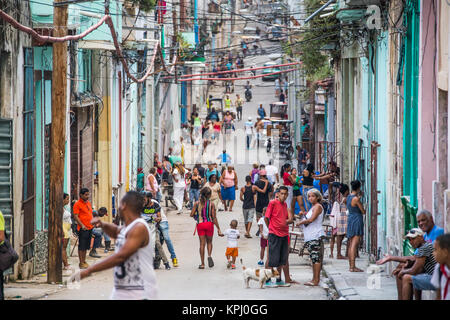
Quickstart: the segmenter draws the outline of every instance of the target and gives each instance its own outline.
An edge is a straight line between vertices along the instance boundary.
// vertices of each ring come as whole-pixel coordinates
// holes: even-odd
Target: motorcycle
[[[246,89],[245,93],[245,97],[248,103],[249,102],[250,102],[252,98],[252,93],[250,89]]]

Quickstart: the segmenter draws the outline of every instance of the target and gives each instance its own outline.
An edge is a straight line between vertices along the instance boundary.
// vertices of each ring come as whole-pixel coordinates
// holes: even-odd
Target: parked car
[[[272,67],[274,68],[269,68],[263,69],[262,73],[263,75],[262,80],[265,81],[276,81],[274,80],[280,77],[280,74],[270,74],[272,73],[281,71],[282,70],[278,67]],[[272,66],[277,65],[277,63],[272,61],[264,63],[264,66]]]

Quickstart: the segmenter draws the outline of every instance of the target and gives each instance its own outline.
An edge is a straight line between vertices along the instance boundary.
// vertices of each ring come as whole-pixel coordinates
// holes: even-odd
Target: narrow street
[[[170,233],[179,262],[179,267],[167,271],[163,269],[156,270],[160,299],[190,299],[194,300],[225,299],[251,299],[264,300],[268,299],[285,300],[291,299],[320,300],[327,299],[326,290],[320,287],[309,287],[302,285],[311,279],[312,273],[309,257],[300,258],[295,254],[290,255],[290,271],[292,278],[301,284],[285,288],[259,289],[256,280],[250,283],[250,289],[245,289],[241,266],[238,261],[236,270],[227,269],[225,253],[227,243],[226,238],[218,237],[215,229],[213,244],[213,258],[216,266],[199,271],[198,266],[200,260],[198,251],[199,245],[198,236],[193,234],[195,227],[195,221],[189,217],[189,211],[185,209],[183,215],[177,215],[170,203],[168,208],[164,208],[169,220]],[[267,164],[271,156],[263,146],[246,151],[245,142],[244,124],[250,115],[254,123],[257,116],[257,109],[261,103],[267,110],[269,102],[276,101],[273,81],[264,82],[258,79],[252,81],[253,100],[244,104],[242,121],[236,121],[236,130],[224,144],[224,135],[217,145],[208,145],[203,158],[203,164],[210,160],[218,162],[215,158],[222,153],[223,145],[231,156],[238,176],[239,188],[245,184],[245,176],[249,174],[253,163]],[[244,224],[242,212],[242,203],[239,199],[239,191],[236,191],[236,201],[232,212],[218,211],[219,224],[223,232],[227,228],[232,219],[238,219],[238,228],[241,234],[239,241],[239,256],[247,267],[256,267],[259,259],[259,237],[254,236],[257,230],[256,220],[252,226],[252,239],[243,238],[244,230]],[[113,282],[112,271],[108,270],[97,274],[89,278],[82,280],[80,290],[66,290],[49,296],[44,299],[108,299],[111,291]],[[186,146],[186,167],[192,168],[197,158],[192,147]],[[235,92],[229,96],[234,103],[237,94],[244,98],[244,85],[247,81],[235,81]],[[254,63],[260,65],[270,60],[264,56],[245,58],[245,64]],[[215,97],[221,97],[224,91],[224,87],[215,85],[210,93]],[[263,46],[279,46],[278,43],[264,41]],[[279,168],[286,160],[276,160],[275,165]],[[163,245],[167,255],[167,247]]]
[[[115,280],[119,298],[151,298],[151,248],[142,249],[144,231],[135,235],[139,245],[103,222],[129,226],[139,214],[153,229],[159,222],[163,239],[168,229],[177,258],[163,245],[168,260],[155,270],[159,300],[257,300],[264,301],[319,300],[445,300],[448,284],[439,280],[450,263],[444,253],[450,240],[450,104],[448,94],[450,86],[450,0],[204,0],[37,0],[0,0],[0,300],[109,300]],[[206,181],[197,179],[194,166],[215,163],[221,171],[223,151],[230,157],[238,180],[233,211],[225,212],[221,202],[216,212],[222,232],[229,228],[231,220],[237,220],[239,233],[236,269],[228,269],[225,252],[234,252],[233,235],[219,237],[215,228],[212,257],[215,265],[201,270],[197,228],[212,226],[209,208],[192,219],[186,201],[195,200]],[[239,197],[247,175],[252,175],[252,185],[261,186],[255,175],[264,176],[261,165],[266,165],[266,174],[280,197],[269,205],[271,265],[283,265],[288,241],[290,275],[261,290],[255,280],[245,289],[243,268],[261,268],[269,257],[260,258],[261,243],[255,214],[248,239],[244,219],[253,206],[249,184],[244,202]],[[233,173],[220,180],[222,197],[232,198]],[[268,195],[258,195],[255,205],[259,212],[269,208]],[[288,189],[287,210],[295,205],[293,225],[281,202]],[[258,148],[255,125],[262,112],[265,108]],[[237,94],[243,101],[241,118],[237,120]],[[66,283],[77,274],[88,277],[77,283]],[[271,179],[276,168],[267,168],[270,163],[278,169],[279,183]],[[165,216],[158,217],[161,207],[150,205],[158,197]],[[113,254],[111,244],[121,253],[106,261]],[[250,84],[251,102],[244,96]],[[123,273],[112,273],[118,265]]]

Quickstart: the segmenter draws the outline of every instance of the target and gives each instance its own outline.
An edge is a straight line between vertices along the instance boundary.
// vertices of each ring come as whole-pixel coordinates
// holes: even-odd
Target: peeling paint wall
[[[13,172],[19,173],[23,172],[23,114],[22,114],[24,102],[24,47],[31,47],[31,38],[23,33],[6,25],[3,21],[0,21],[0,52],[1,56],[0,65],[0,117],[13,119]],[[22,197],[23,187],[22,174],[13,174],[13,189],[12,193],[13,203],[13,246],[20,255],[19,262],[14,265],[14,278],[17,278],[22,267],[20,263],[22,254],[20,247],[23,242]],[[30,14],[29,6],[27,1],[11,0],[0,0],[0,8],[23,24],[30,25],[31,22],[29,18]]]

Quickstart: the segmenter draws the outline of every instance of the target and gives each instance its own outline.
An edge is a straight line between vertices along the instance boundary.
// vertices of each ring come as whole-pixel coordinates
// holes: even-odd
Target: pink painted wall
[[[438,26],[435,33],[435,24],[437,20],[433,10],[433,1],[437,12],[439,5],[438,0],[430,0],[426,1],[421,1],[420,19],[421,23],[419,70],[419,113],[418,117],[419,125],[418,138],[418,166],[418,195],[419,209],[423,209],[432,210],[432,181],[437,179],[437,171],[436,167],[437,161],[437,141],[434,133],[435,131],[437,112],[437,59],[435,64],[434,57],[437,46]]]

